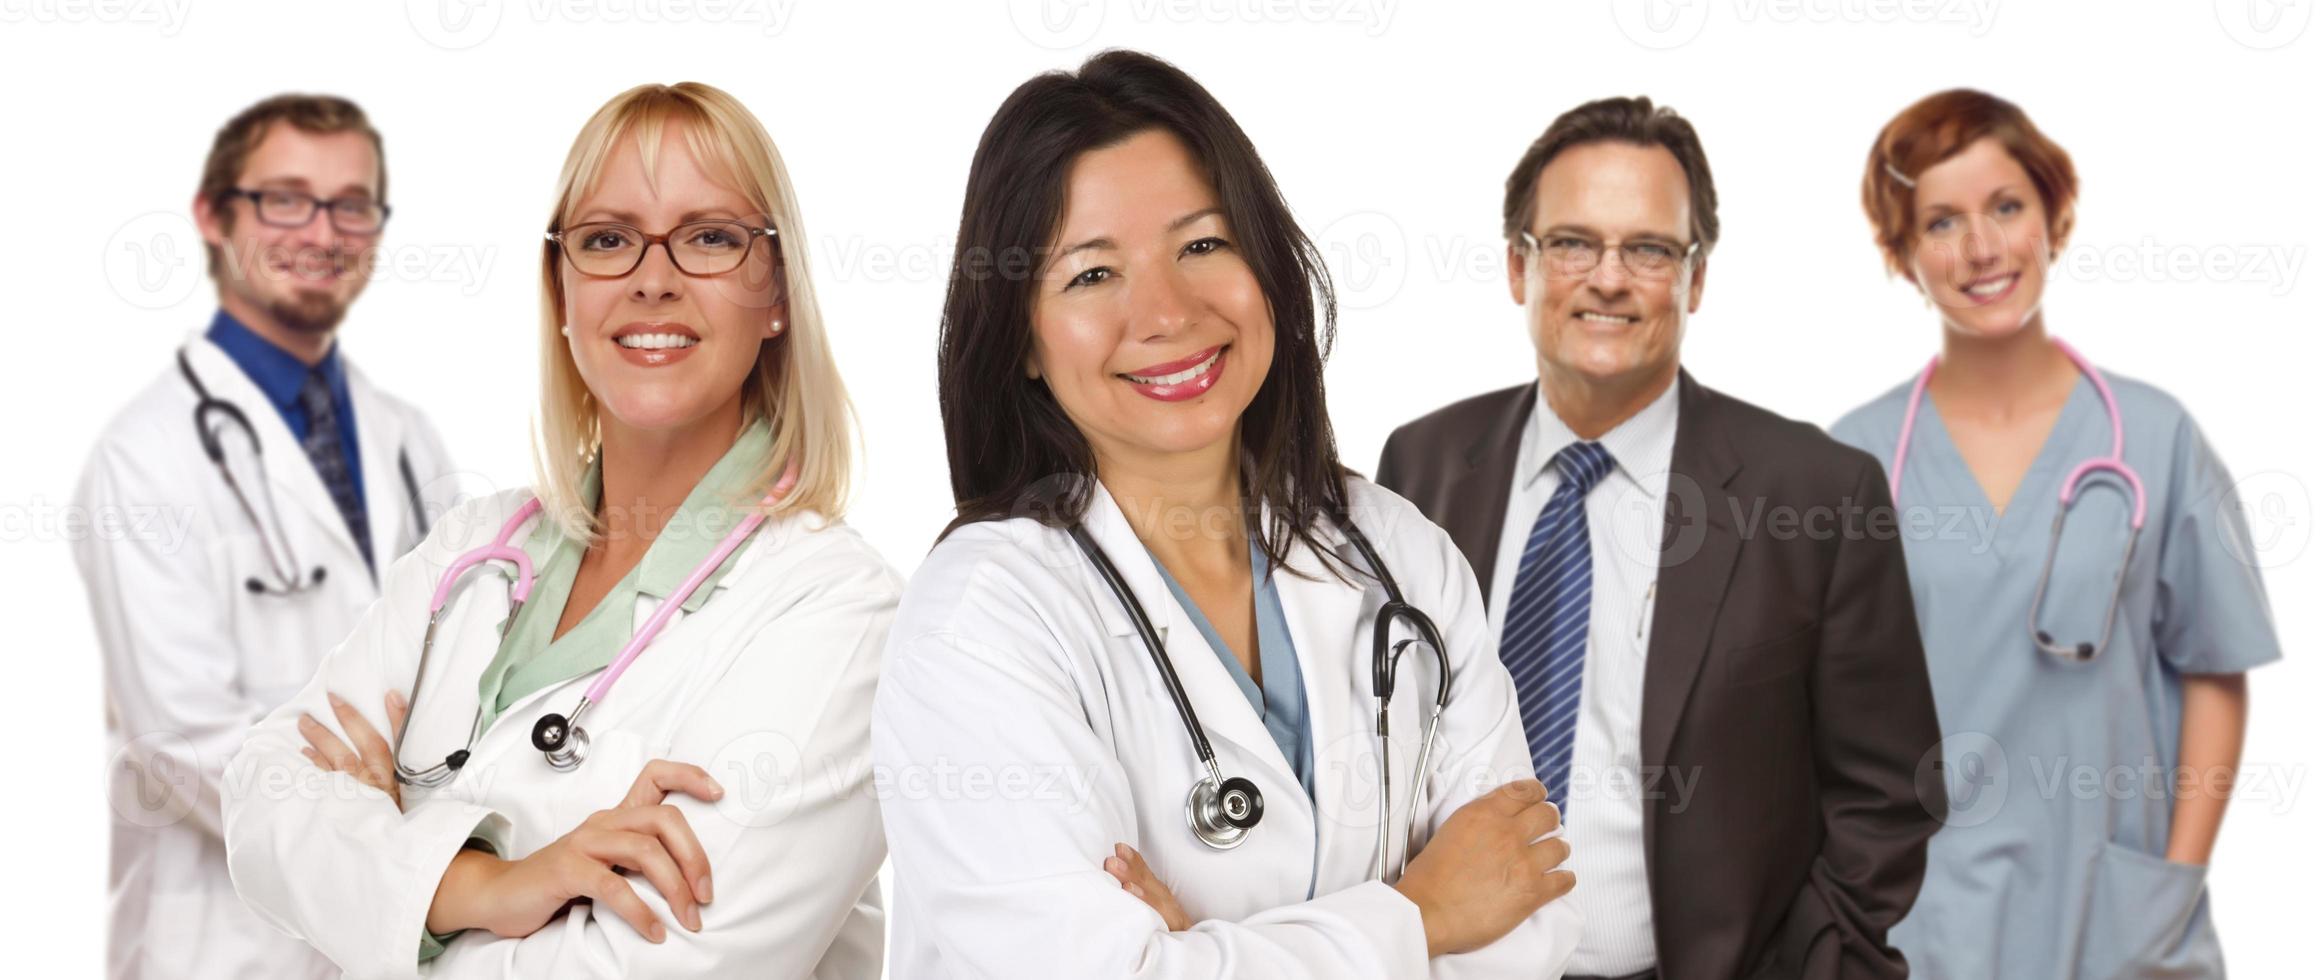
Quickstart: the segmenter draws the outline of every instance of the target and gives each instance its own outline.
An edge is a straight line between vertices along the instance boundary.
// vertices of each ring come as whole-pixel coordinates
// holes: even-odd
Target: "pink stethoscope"
[[[2105,648],[2111,636],[2135,545],[2144,525],[2147,503],[2142,480],[2124,459],[2124,430],[2121,412],[2109,384],[2081,354],[2063,340],[2053,338],[2054,343],[2096,387],[2108,412],[2112,435],[2111,455],[2086,460],[2071,470],[2058,496],[2059,508],[2051,527],[2047,550],[2026,625],[2039,649],[2049,654],[2077,661],[2089,661]],[[2102,471],[2116,473],[2128,483],[2134,498],[2130,534],[2116,572],[2106,617],[2098,641],[2061,645],[2049,633],[2039,628],[2039,614],[2059,545],[2063,523],[2086,475]],[[1911,391],[1890,470],[1892,501],[1900,503],[1902,473],[1919,406],[1940,359],[1933,356],[1919,375]]]
[[[579,721],[589,707],[604,700],[610,689],[673,615],[763,522],[768,509],[797,483],[798,467],[795,461],[761,502],[761,507],[750,512],[651,614],[645,623],[594,681],[569,715],[546,714],[534,724],[530,740],[557,772],[569,772],[586,759],[590,737]],[[505,522],[493,543],[464,553],[447,568],[432,596],[413,691],[421,689],[440,617],[465,571],[491,561],[509,562],[514,568],[510,610],[501,627],[503,637],[534,586],[531,557],[510,542],[520,527],[543,510],[538,497],[530,500]],[[468,761],[483,707],[479,702],[464,747],[447,755],[442,762],[423,770],[411,770],[400,761],[400,733],[397,738],[397,779],[403,784],[432,788],[448,783]]]

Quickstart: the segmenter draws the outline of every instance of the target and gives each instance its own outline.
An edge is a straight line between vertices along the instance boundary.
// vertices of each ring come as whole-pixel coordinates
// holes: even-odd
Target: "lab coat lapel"
[[[1377,791],[1369,781],[1375,750],[1366,736],[1372,730],[1368,717],[1356,717],[1352,692],[1370,692],[1369,623],[1378,598],[1370,594],[1371,582],[1348,570],[1365,567],[1336,524],[1326,521],[1311,528],[1318,541],[1348,563],[1330,562],[1304,544],[1293,542],[1285,567],[1272,576],[1300,662],[1314,758],[1308,761],[1319,813],[1341,801],[1374,799]],[[1373,812],[1369,808],[1317,821],[1316,838],[1319,855],[1352,848],[1355,854],[1369,854],[1376,827],[1357,816]],[[1354,578],[1355,584],[1341,579],[1329,565]],[[1323,860],[1322,865],[1347,867],[1346,861]],[[1360,788],[1346,785],[1357,777],[1363,780]]]
[[[257,436],[265,477],[293,550],[310,569],[317,563],[342,576],[364,563],[346,523],[305,452],[273,404],[225,352],[198,334],[186,346],[189,362],[211,395],[239,407]],[[228,462],[243,479],[254,470],[238,435],[230,430],[224,436]],[[262,522],[266,520],[268,490],[247,484]],[[298,513],[306,514],[309,531],[299,529]],[[319,538],[326,543],[319,549],[310,543]]]
[[[418,542],[425,529],[415,527],[399,458],[407,437],[401,421],[366,377],[350,363],[346,363],[351,407],[355,415],[358,446],[362,461],[365,503],[377,566],[382,570]]]
[[[1226,775],[1254,779],[1270,799],[1304,797],[1304,791],[1261,721],[1216,654],[1172,594],[1118,504],[1101,484],[1093,484],[1089,505],[1083,517],[1084,526],[1115,567],[1163,640],[1163,647],[1208,738],[1237,746],[1243,756],[1260,761],[1269,779],[1225,761],[1229,753],[1214,743]],[[1151,661],[1126,612],[1095,569],[1083,560],[1083,577],[1090,599],[1115,641],[1117,651]],[[1079,550],[1057,530],[1064,554],[1080,560]],[[1166,689],[1156,677],[1155,691],[1167,698]],[[1149,672],[1156,670],[1149,661],[1140,668]]]

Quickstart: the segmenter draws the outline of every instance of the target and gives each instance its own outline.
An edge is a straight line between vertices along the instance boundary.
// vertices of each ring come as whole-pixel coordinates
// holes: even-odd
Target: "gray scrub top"
[[[1901,478],[1900,528],[1942,731],[1950,814],[1931,844],[1920,898],[1890,936],[1920,978],[2218,977],[2225,968],[2209,917],[2204,868],[2163,859],[2174,805],[2170,774],[2178,762],[2183,673],[2236,673],[2280,658],[2250,534],[2226,469],[2178,402],[2150,385],[2105,373],[2123,416],[2125,458],[2145,484],[2148,506],[2109,643],[2091,662],[2072,663],[2038,650],[2026,623],[2065,476],[2081,461],[2110,454],[2112,434],[2104,403],[2087,378],[2073,391],[2035,461],[1998,518],[1931,405],[1921,405]],[[2130,525],[2131,495],[2118,477],[2089,475],[2066,521],[2041,618],[2042,628],[2063,644],[2096,640]],[[1890,465],[1911,387],[1907,382],[1836,423],[1832,435]]]
[[[1269,734],[1313,802],[1310,723],[1301,669],[1281,601],[1268,572],[1268,559],[1255,539],[1249,546],[1259,641],[1260,669],[1264,685],[1254,682],[1223,638],[1159,560],[1153,561],[1171,592],[1225,666],[1229,674],[1263,722]]]

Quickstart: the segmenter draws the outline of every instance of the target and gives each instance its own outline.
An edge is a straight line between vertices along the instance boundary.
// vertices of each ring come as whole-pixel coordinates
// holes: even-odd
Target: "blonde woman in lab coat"
[[[423,546],[386,571],[382,598],[291,702],[262,721],[231,764],[225,818],[229,865],[242,898],[266,920],[314,945],[352,976],[878,976],[882,923],[874,874],[884,855],[866,757],[871,692],[900,583],[873,550],[838,518],[850,461],[851,417],[811,290],[795,203],[781,159],[757,120],[723,91],[690,83],[640,86],[616,97],[587,122],[566,160],[544,246],[539,486],[480,499],[445,515]],[[511,551],[445,579],[459,558],[504,537]],[[596,690],[639,634],[651,638],[607,690]]]
[[[1451,540],[1410,505],[1340,466],[1325,413],[1321,355],[1332,309],[1318,260],[1240,128],[1196,81],[1152,57],[1119,50],[1021,85],[988,124],[972,165],[939,358],[940,392],[958,517],[916,572],[897,617],[872,736],[897,887],[894,949],[899,977],[1556,977],[1579,935],[1557,815],[1534,778],[1509,676],[1489,646],[1475,579]],[[1431,651],[1411,646],[1393,670],[1388,836],[1382,837],[1373,680],[1374,625],[1390,591],[1376,569],[1400,581],[1405,599],[1440,626],[1451,689],[1425,776],[1411,785],[1444,669]]]

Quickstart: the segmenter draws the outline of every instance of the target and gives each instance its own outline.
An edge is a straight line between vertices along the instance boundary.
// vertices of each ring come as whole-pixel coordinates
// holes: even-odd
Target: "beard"
[[[265,303],[266,311],[274,320],[290,330],[304,334],[328,333],[338,327],[346,312],[348,306],[326,290],[293,289],[291,296],[271,299]]]

